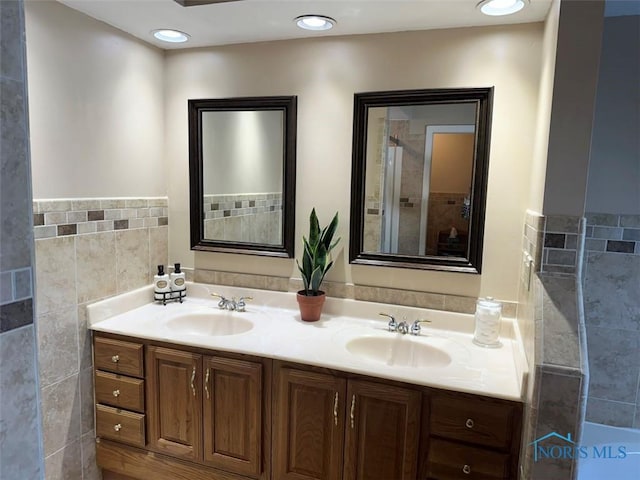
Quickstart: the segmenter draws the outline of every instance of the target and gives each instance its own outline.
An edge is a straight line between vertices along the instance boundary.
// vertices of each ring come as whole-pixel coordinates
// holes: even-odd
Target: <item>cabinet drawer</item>
[[[143,345],[114,339],[97,337],[94,341],[95,369],[97,369],[139,377],[143,377]]]
[[[96,403],[99,403],[144,413],[144,380],[119,375],[100,371],[96,371],[95,376],[95,391]]]
[[[489,450],[464,445],[437,439],[431,439],[427,459],[427,478],[439,480],[462,479],[479,480],[509,479],[509,455],[499,453]]]
[[[451,396],[441,395],[432,397],[429,427],[430,434],[442,437],[474,443],[479,445],[509,450],[511,445],[513,426],[515,411],[514,407],[503,403],[494,403],[486,399],[455,398]]]
[[[145,428],[144,415],[102,405],[96,405],[96,432],[97,436],[139,446],[145,446]]]

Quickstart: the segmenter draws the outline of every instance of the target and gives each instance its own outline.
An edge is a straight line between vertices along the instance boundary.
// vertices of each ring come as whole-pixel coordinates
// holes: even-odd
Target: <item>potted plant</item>
[[[301,264],[296,260],[297,264],[302,276],[304,288],[296,293],[301,315],[302,321],[317,321],[320,317],[326,296],[324,291],[320,291],[320,286],[327,272],[333,264],[330,253],[339,242],[340,238],[332,242],[338,225],[338,212],[334,216],[330,224],[321,229],[314,207],[310,215],[310,226],[308,239],[303,236],[304,251]]]

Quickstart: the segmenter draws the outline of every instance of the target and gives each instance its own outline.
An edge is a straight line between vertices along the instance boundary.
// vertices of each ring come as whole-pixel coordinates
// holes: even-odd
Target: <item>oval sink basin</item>
[[[178,333],[193,335],[222,336],[239,334],[246,332],[253,328],[253,323],[247,319],[232,315],[230,312],[212,310],[211,312],[207,312],[191,313],[172,318],[166,322],[166,327]]]
[[[404,337],[362,337],[351,340],[346,345],[346,349],[352,354],[374,362],[381,363],[391,366],[406,367],[442,367],[451,363],[451,356],[441,349]]]

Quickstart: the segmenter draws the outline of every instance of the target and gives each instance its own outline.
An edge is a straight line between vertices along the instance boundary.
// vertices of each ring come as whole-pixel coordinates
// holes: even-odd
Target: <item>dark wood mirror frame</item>
[[[350,263],[354,264],[445,271],[477,274],[481,272],[490,136],[493,92],[492,88],[433,89],[356,93],[354,98],[353,148],[352,167],[351,214],[350,232]],[[469,223],[468,256],[462,257],[428,256],[394,254],[374,252],[365,252],[363,248],[364,217],[366,210],[365,199],[368,109],[372,107],[382,107],[460,103],[475,102],[477,106],[476,113],[476,133],[472,180],[470,225]]]
[[[188,99],[189,135],[190,218],[191,246],[192,250],[292,258],[294,254],[296,157],[297,96],[275,96],[271,97],[249,97],[214,99]],[[203,112],[254,111],[265,111],[279,110],[283,112],[284,118],[283,152],[282,219],[282,244],[276,245],[261,243],[238,242],[208,239],[204,238],[204,210],[203,201],[204,195],[203,178],[202,139],[202,116]]]

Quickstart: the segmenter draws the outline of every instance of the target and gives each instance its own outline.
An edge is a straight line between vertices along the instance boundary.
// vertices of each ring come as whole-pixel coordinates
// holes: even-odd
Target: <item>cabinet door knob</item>
[[[119,361],[119,355],[116,354],[111,357],[112,362],[114,363],[118,363]]]
[[[468,475],[469,474],[471,473],[471,467],[469,465],[465,464],[462,469],[463,473]]]
[[[465,425],[467,428],[472,429],[474,427],[474,423],[473,419],[470,418],[466,420]]]
[[[120,396],[120,392],[119,389],[117,389],[112,392],[114,397],[118,397]]]
[[[115,426],[113,427],[116,432],[119,432],[121,430],[122,426],[121,424],[115,424],[117,425],[113,425]]]

